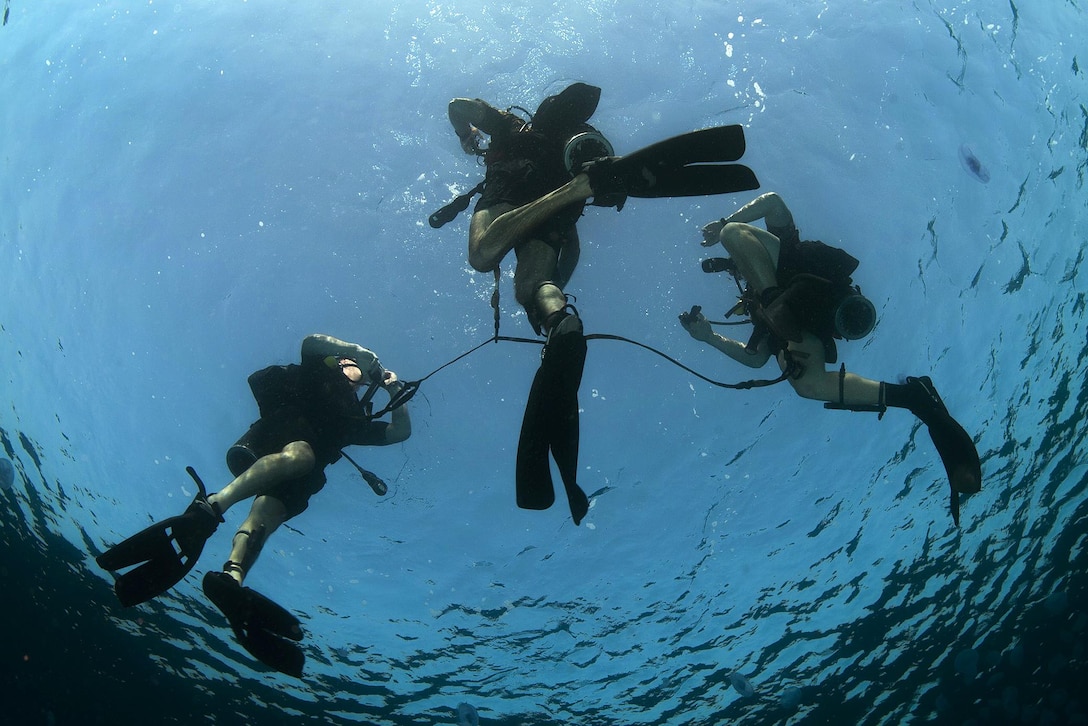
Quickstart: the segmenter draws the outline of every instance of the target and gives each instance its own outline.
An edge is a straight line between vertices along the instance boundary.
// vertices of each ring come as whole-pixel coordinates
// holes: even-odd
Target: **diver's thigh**
[[[470,228],[469,230],[470,242],[475,241],[484,234],[497,217],[515,208],[514,206],[507,203],[500,203],[493,206],[483,209],[474,212],[470,220]]]
[[[778,355],[778,360],[780,368],[785,371],[791,359],[798,365],[803,366],[802,378],[813,375],[820,375],[825,372],[826,362],[826,353],[822,342],[813,334],[804,331],[801,342],[790,341],[787,347],[787,352],[783,352]]]
[[[753,250],[753,246],[757,245],[765,250],[770,259],[773,268],[777,270],[781,244],[780,240],[774,235],[759,227],[745,223],[734,222],[726,225],[721,234],[721,242],[731,256],[756,254]]]

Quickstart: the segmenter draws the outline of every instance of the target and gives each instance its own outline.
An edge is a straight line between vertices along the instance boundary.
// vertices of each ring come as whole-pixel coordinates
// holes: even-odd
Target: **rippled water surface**
[[[279,723],[487,724],[1086,724],[1083,688],[1088,637],[1086,460],[1085,177],[1088,170],[1086,15],[1081,3],[722,2],[42,3],[9,0],[0,34],[0,437],[14,480],[0,489],[0,567],[5,721],[22,724]],[[418,379],[492,335],[491,279],[466,265],[467,215],[436,232],[426,217],[483,176],[450,132],[445,104],[456,95],[529,108],[577,79],[604,89],[594,121],[621,154],[692,129],[739,122],[747,132],[746,163],[790,204],[803,236],[844,247],[862,261],[855,277],[880,314],[872,337],[840,347],[847,369],[884,381],[929,374],[983,456],[984,490],[964,501],[961,528],[952,526],[944,472],[925,431],[910,415],[831,412],[780,387],[722,391],[643,349],[609,340],[591,342],[581,393],[581,482],[593,501],[587,520],[575,528],[562,505],[542,513],[517,510],[512,490],[516,436],[539,348],[511,343],[486,346],[427,380],[411,404],[415,434],[404,445],[351,452],[391,485],[378,499],[347,464],[337,464],[308,511],[273,536],[247,583],[297,613],[307,633],[305,678],[272,675],[242,651],[191,575],[169,595],[134,609],[121,609],[92,556],[152,521],[180,512],[194,494],[183,467],[193,465],[214,490],[230,481],[222,454],[257,415],[245,379],[260,366],[295,361],[302,336],[318,331],[366,344],[405,379]],[[729,280],[701,273],[700,225],[733,212],[748,196],[630,201],[623,211],[591,207],[581,222],[582,260],[569,286],[588,331],[641,340],[717,381],[749,379],[753,373],[692,342],[675,320],[694,303],[718,317],[736,300]],[[513,295],[508,263],[501,286],[503,334],[531,334]],[[210,541],[197,571],[220,567],[242,509]]]

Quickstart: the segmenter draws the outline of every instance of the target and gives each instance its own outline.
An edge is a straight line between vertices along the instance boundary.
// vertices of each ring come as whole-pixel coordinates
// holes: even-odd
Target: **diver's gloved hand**
[[[464,152],[468,154],[478,155],[482,155],[484,152],[481,146],[483,136],[480,130],[474,126],[470,125],[468,131],[462,134],[458,134],[459,141]]]
[[[368,380],[381,380],[384,370],[380,363],[377,356],[374,352],[360,346],[356,346],[356,349],[349,357],[355,361],[360,369],[367,376]]]
[[[339,358],[347,358],[355,362],[359,369],[365,373],[373,369],[376,365],[380,368],[376,354],[368,349],[354,343],[347,342],[324,334],[310,334],[303,340],[301,352],[303,359],[314,358],[322,358],[329,367],[336,367]]]
[[[703,238],[702,246],[707,247],[713,246],[720,241],[720,234],[727,221],[723,218],[706,224],[701,230]]]
[[[391,393],[403,387],[403,383],[399,379],[396,373],[392,371],[383,369],[380,378],[376,379],[381,381],[382,387],[388,389],[392,388],[394,389]]]
[[[597,206],[610,207],[615,206],[618,211],[622,210],[627,198],[627,192],[625,180],[616,168],[616,162],[620,157],[602,157],[588,162],[582,166],[580,173],[587,174],[593,194],[592,205]]]
[[[367,384],[374,382],[378,382],[383,388],[386,384],[385,381],[391,372],[387,371],[376,358],[368,368],[360,361],[360,369],[364,371],[364,379]]]
[[[679,315],[679,321],[686,331],[696,340],[703,342],[708,342],[713,338],[714,334],[711,326],[706,317],[702,314],[700,306],[694,305],[690,311],[684,312]]]

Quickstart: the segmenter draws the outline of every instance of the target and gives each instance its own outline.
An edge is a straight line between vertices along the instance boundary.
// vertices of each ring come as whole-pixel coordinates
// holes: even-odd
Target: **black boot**
[[[207,496],[199,492],[181,516],[187,521],[187,526],[174,528],[179,548],[185,551],[198,551],[202,548],[204,543],[216,530],[219,524],[225,521],[218,506],[209,502]]]

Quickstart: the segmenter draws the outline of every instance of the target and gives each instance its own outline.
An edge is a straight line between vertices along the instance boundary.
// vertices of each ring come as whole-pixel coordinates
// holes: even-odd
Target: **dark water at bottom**
[[[125,612],[116,603],[108,583],[87,569],[93,561],[63,537],[48,533],[35,537],[9,489],[0,491],[0,579],[3,622],[0,721],[7,724],[219,724],[332,723],[455,724],[458,698],[451,698],[448,711],[405,715],[402,694],[386,693],[387,715],[356,704],[364,694],[374,703],[375,683],[320,683],[309,700],[276,688],[274,681],[203,677],[177,647],[155,649],[158,639],[187,642],[186,625],[158,602]],[[1085,691],[1088,678],[1088,558],[1083,545],[1088,527],[1088,510],[1083,483],[1073,489],[1081,500],[1048,554],[1063,562],[1060,572],[1051,562],[1044,570],[1022,569],[1023,582],[1009,584],[1008,613],[988,613],[995,624],[973,646],[949,652],[949,639],[962,630],[962,623],[934,622],[914,639],[918,649],[889,658],[865,658],[886,649],[889,635],[917,616],[900,606],[881,607],[903,583],[888,582],[885,596],[857,617],[834,658],[839,667],[827,662],[821,682],[802,688],[803,711],[736,700],[714,713],[713,723],[778,724],[946,723],[951,724],[1088,724]],[[497,719],[482,712],[483,724],[553,724],[538,712]],[[1035,592],[1052,592],[1048,597],[1023,603],[1029,580]],[[666,717],[669,724],[696,723],[678,711]],[[596,712],[584,723],[623,724]],[[913,571],[903,578],[926,577],[924,572]]]

